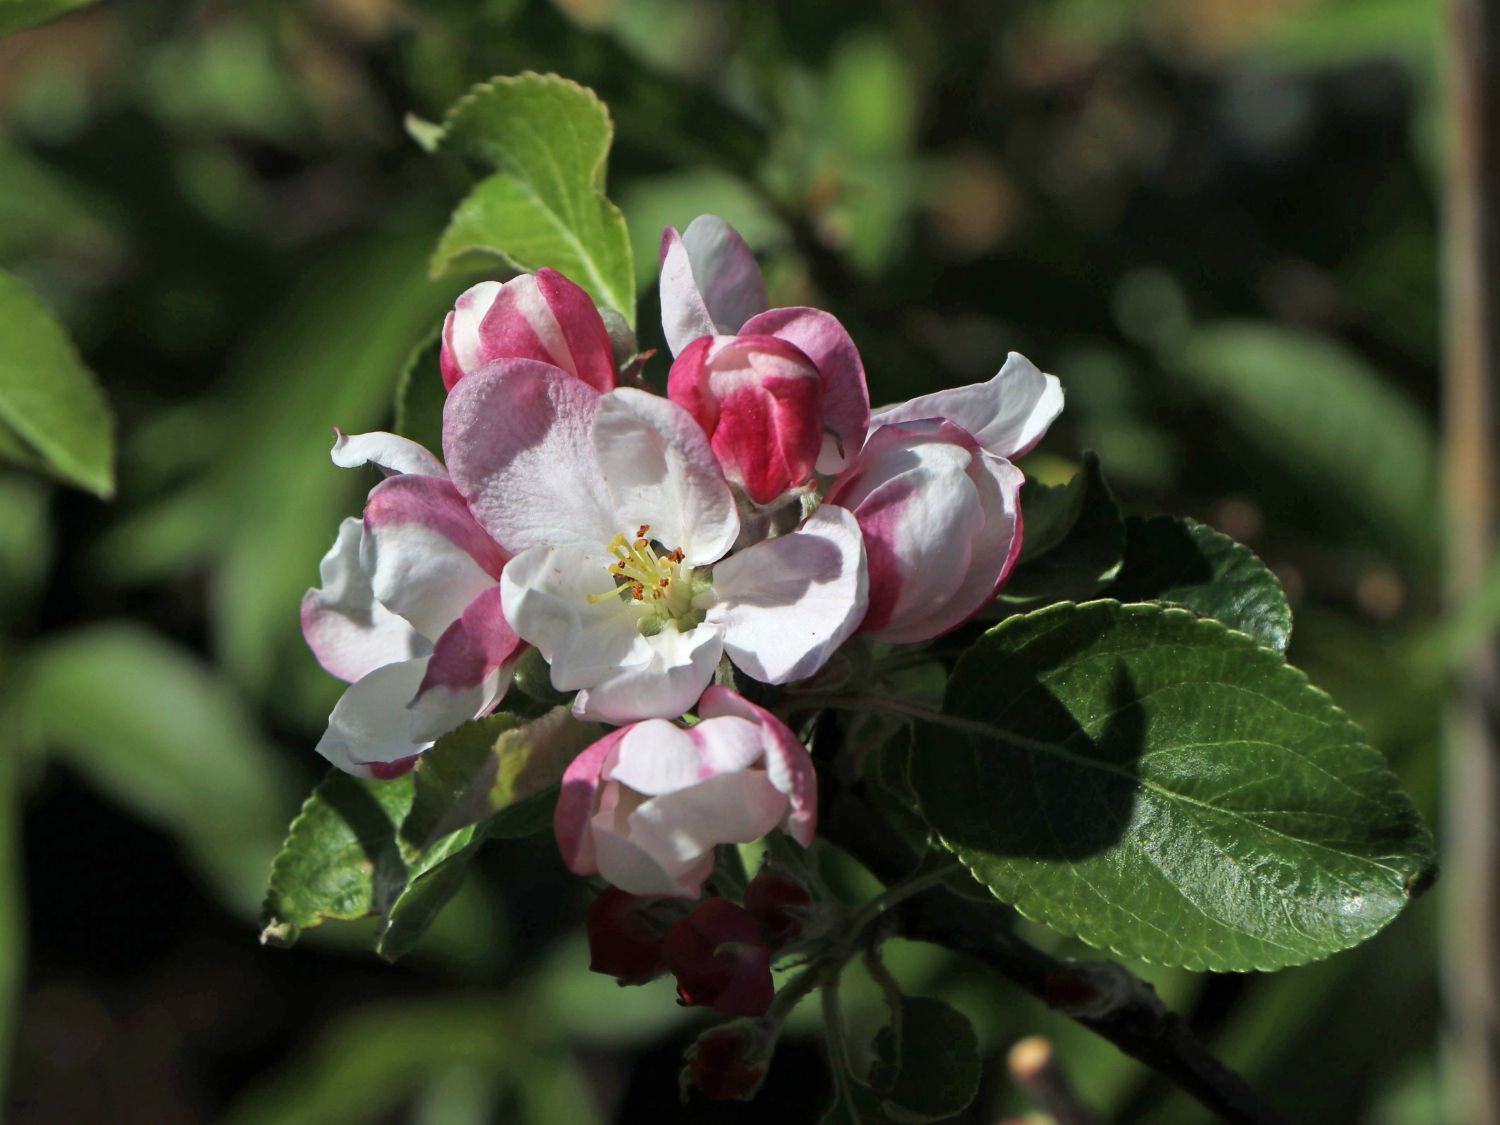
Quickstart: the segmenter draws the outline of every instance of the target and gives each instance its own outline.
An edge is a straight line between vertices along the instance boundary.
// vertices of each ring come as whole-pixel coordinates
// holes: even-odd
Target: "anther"
[[[642,523],[636,531],[636,538],[644,538],[649,530],[651,525]]]

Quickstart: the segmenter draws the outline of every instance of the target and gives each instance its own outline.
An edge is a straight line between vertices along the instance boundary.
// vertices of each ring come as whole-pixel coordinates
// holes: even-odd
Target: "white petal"
[[[794,533],[754,544],[716,565],[713,574],[714,603],[706,619],[724,627],[724,648],[736,665],[762,682],[782,683],[805,678],[815,673],[859,625],[866,609],[867,587],[863,542],[856,520],[846,509],[825,504]]]
[[[611,557],[568,547],[537,546],[518,554],[506,567],[501,576],[501,597],[504,616],[518,635],[536,647],[551,665],[551,680],[560,692],[592,685],[630,657],[639,638],[638,615],[617,596],[591,602],[590,596],[612,591],[615,582],[607,570]]]
[[[307,591],[300,610],[304,637],[322,666],[336,677],[353,683],[378,667],[427,654],[432,646],[404,620],[379,603],[358,560],[363,528],[361,520],[351,517],[342,522],[335,543],[319,564],[321,587]]]
[[[633,725],[618,746],[616,762],[608,771],[609,777],[646,796],[659,796],[700,784],[710,776],[747,769],[765,756],[758,725],[745,719],[723,718],[685,730],[663,720],[650,720]]]
[[[778,825],[788,810],[787,796],[776,789],[764,770],[755,769],[717,775],[695,786],[645,801],[628,818],[630,839],[670,873],[677,874],[721,843],[747,843],[761,838]]]
[[[668,855],[666,865],[630,838],[630,815],[643,803],[640,795],[626,791],[617,783],[606,783],[601,790],[600,808],[593,816],[590,827],[597,869],[606,880],[618,888],[632,894],[673,897],[696,897],[700,886],[712,870],[714,857],[711,853],[683,861]]]
[[[336,436],[331,455],[334,465],[351,469],[372,463],[389,474],[410,474],[432,476],[447,479],[447,473],[439,459],[419,443],[392,433],[380,432],[346,435],[336,429]]]
[[[326,731],[316,748],[319,753],[340,769],[365,776],[369,775],[367,764],[393,762],[422,752],[430,743],[414,739],[410,732],[407,705],[412,699],[425,672],[427,661],[425,657],[382,667],[371,672],[348,688],[332,711]]]
[[[753,255],[737,232],[722,218],[705,214],[694,219],[680,236],[671,227],[663,234],[660,290],[664,331],[673,356],[698,336],[717,333],[736,334],[747,319],[767,309],[765,287]]]
[[[616,530],[631,535],[639,525],[650,524],[649,536],[671,549],[681,547],[690,566],[711,563],[730,549],[738,533],[739,523],[733,496],[703,431],[686,410],[670,400],[632,388],[620,388],[600,398],[593,424],[593,439],[599,466],[621,525]]]
[[[703,624],[685,634],[670,627],[651,637],[640,637],[620,666],[612,669],[596,668],[590,677],[605,674],[576,697],[572,708],[578,717],[612,723],[623,723],[650,717],[676,718],[692,707],[712,678],[723,650],[723,641],[719,627]]]
[[[936,392],[876,411],[871,419],[871,428],[897,422],[941,418],[951,420],[974,436],[989,454],[1014,459],[1034,446],[1063,408],[1063,392],[1057,377],[1043,373],[1018,353],[1011,352],[1001,370],[987,382]]]

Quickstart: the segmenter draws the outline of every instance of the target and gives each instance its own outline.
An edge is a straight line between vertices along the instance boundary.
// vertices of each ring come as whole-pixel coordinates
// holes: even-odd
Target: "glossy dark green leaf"
[[[420,868],[392,902],[376,944],[376,950],[382,957],[393,962],[406,955],[424,935],[438,914],[460,890],[473,859],[488,836],[487,825],[480,824],[455,832],[422,857]]]
[[[958,662],[941,714],[920,722],[909,774],[923,813],[943,841],[996,896],[1038,921],[1124,955],[1198,970],[1271,969],[1315,960],[1365,940],[1387,924],[1433,876],[1433,843],[1394,775],[1348,719],[1277,653],[1218,623],[1175,608],[1101,601],[1079,606],[1066,604],[1011,618],[988,633]]]
[[[415,798],[400,831],[403,843],[420,854],[450,834],[494,817],[489,830],[496,836],[523,835],[549,825],[557,781],[578,752],[604,734],[603,728],[574,718],[566,707],[560,706],[531,722],[504,712],[464,724],[438,741],[419,761],[415,774]]]
[[[944,1002],[928,998],[903,996],[890,1024],[877,1035],[874,1044],[874,1059],[867,1083],[880,1098],[891,1121],[918,1123],[948,1118],[961,1112],[974,1099],[982,1072],[976,1035],[968,1019]]]
[[[92,374],[84,366],[66,332],[52,314],[21,280],[0,270],[0,424],[6,432],[0,442],[0,453],[11,450],[13,460],[28,466],[38,466],[62,480],[108,499],[114,492],[114,428],[109,408]],[[0,2],[0,22],[8,7]]]
[[[552,267],[584,287],[598,304],[617,310],[632,324],[636,305],[633,264],[625,219],[604,194],[606,163],[614,131],[607,109],[591,90],[557,76],[528,73],[513,77],[498,77],[475,88],[454,106],[445,118],[439,150],[494,169],[457,208],[431,260],[435,277],[479,254],[497,257],[518,271]]]
[[[1029,480],[1022,486],[1021,505],[1024,523],[1022,554],[1001,592],[1000,604],[1015,607],[1044,601],[1081,600],[1095,595],[1116,577],[1123,557],[1124,531],[1122,517],[1102,473],[1097,455],[1087,452],[1079,471],[1067,485],[1047,486]]]
[[[1123,602],[1162,601],[1181,605],[1202,616],[1214,618],[1249,635],[1267,647],[1284,653],[1290,640],[1292,615],[1278,578],[1249,548],[1214,530],[1189,519],[1159,515],[1148,519],[1133,517],[1127,520],[1124,563],[1118,576],[1103,596]]]
[[[303,805],[272,868],[263,915],[263,943],[290,946],[303,931],[331,920],[353,920],[385,913],[406,885],[408,872],[397,838],[398,827],[412,803],[413,785],[410,775],[389,781],[365,780],[332,769]]]

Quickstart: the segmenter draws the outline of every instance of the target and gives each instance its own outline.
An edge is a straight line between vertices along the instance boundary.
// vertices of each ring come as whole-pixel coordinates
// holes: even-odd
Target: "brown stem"
[[[896,931],[908,938],[930,942],[974,957],[1025,991],[1072,1018],[1153,1069],[1232,1125],[1284,1125],[1285,1119],[1234,1072],[1214,1057],[1181,1016],[1166,1009],[1150,986],[1115,964],[1058,960],[1012,934],[997,916],[998,907],[961,897],[940,886],[911,897],[894,910]],[[917,859],[868,801],[846,790],[832,796],[820,817],[820,833],[855,857],[885,883],[901,881],[915,868]]]

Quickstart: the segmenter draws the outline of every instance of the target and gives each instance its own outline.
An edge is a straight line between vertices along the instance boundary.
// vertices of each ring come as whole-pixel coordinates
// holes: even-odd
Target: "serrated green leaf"
[[[395,431],[441,456],[443,415],[447,394],[441,375],[440,363],[441,337],[435,330],[425,341],[413,348],[404,367],[397,386],[395,406]]]
[[[1310,333],[1262,323],[1222,323],[1197,329],[1164,359],[1170,369],[1202,391],[1206,402],[1222,411],[1225,421],[1307,483],[1307,499],[1339,514],[1354,512],[1373,536],[1404,561],[1427,563],[1436,547],[1436,441],[1430,425],[1412,402],[1345,347]]]
[[[6,35],[52,21],[74,10],[91,4],[95,0],[0,0],[0,35]]]
[[[574,718],[566,707],[560,706],[529,722],[506,712],[471,721],[444,736],[422,756],[415,771],[415,798],[401,828],[401,841],[419,855],[453,832],[492,818],[490,831],[498,836],[527,834],[549,824],[555,785],[578,752],[604,734],[603,728]]]
[[[123,806],[172,834],[231,904],[253,915],[267,867],[276,852],[293,792],[280,758],[259,732],[252,711],[217,671],[180,647],[137,625],[111,622],[53,636],[30,651],[17,688],[25,734]]]
[[[1029,480],[1023,484],[1020,503],[1024,521],[1022,553],[1000,596],[1003,604],[1013,605],[1060,600],[1081,600],[1097,594],[1117,576],[1123,555],[1124,529],[1120,511],[1103,476],[1097,455],[1086,451],[1080,470],[1067,485],[1048,486]]]
[[[435,277],[476,253],[495,255],[518,270],[557,269],[582,286],[600,304],[617,310],[633,325],[635,308],[634,272],[625,218],[604,194],[606,163],[614,131],[607,109],[592,91],[556,75],[526,74],[496,78],[475,88],[455,105],[445,118],[438,150],[495,168],[458,207],[431,260]]]
[[[1147,519],[1132,517],[1126,523],[1124,563],[1116,580],[1103,595],[1122,602],[1161,601],[1181,605],[1201,616],[1212,617],[1255,638],[1267,647],[1284,653],[1291,637],[1292,615],[1278,578],[1251,550],[1231,538],[1188,518],[1158,516]]]
[[[880,1098],[887,1116],[894,1122],[917,1124],[951,1117],[968,1106],[977,1092],[981,1071],[977,1037],[968,1019],[943,1001],[928,998],[903,996],[891,1024],[880,1031],[874,1041],[874,1061],[867,1079],[870,1087]]]
[[[425,934],[439,913],[459,891],[472,861],[488,835],[487,825],[467,827],[452,834],[423,857],[421,869],[413,876],[391,904],[376,944],[377,954],[393,962],[406,955]]]
[[[114,441],[112,417],[103,395],[59,323],[21,280],[0,270],[0,421],[10,432],[6,446],[21,444],[34,456],[18,458],[24,464],[41,463],[53,476],[107,499],[114,491]],[[7,7],[0,4],[0,21]]]
[[[941,714],[920,722],[909,774],[924,816],[948,847],[999,897],[1031,918],[1123,955],[1200,970],[1271,969],[1313,961],[1372,937],[1433,877],[1433,842],[1393,774],[1352,723],[1298,671],[1244,635],[1176,608],[1103,602],[1064,604],[1010,619],[986,634],[957,664]]]
[[[387,781],[363,779],[332,769],[308,798],[290,828],[285,845],[273,863],[263,914],[263,943],[291,946],[302,932],[331,920],[353,920],[385,913],[406,886],[408,871],[397,840],[397,829],[412,803],[413,785],[410,775]]]

